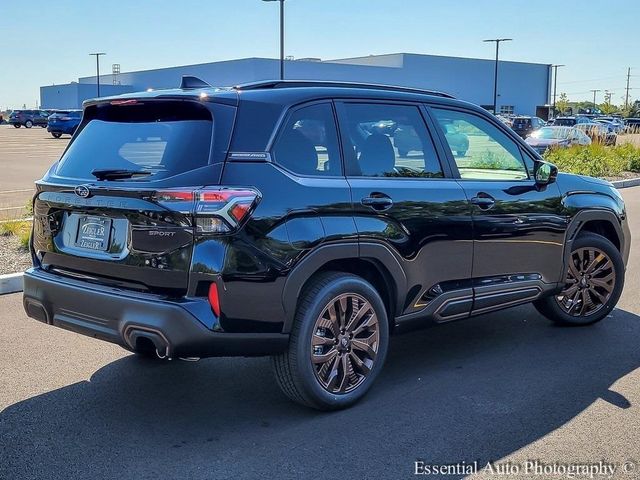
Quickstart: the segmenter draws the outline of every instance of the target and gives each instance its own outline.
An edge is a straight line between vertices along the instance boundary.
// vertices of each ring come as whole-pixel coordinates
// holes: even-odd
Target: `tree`
[[[566,93],[560,93],[558,100],[556,102],[556,108],[557,112],[561,115],[565,113],[569,105],[569,102],[568,97]]]
[[[618,107],[608,102],[606,102],[599,105],[599,107],[600,111],[605,115],[610,115],[614,113],[618,112]]]

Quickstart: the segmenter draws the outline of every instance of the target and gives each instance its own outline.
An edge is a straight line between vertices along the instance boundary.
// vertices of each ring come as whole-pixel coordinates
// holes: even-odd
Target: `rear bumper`
[[[47,127],[47,131],[51,133],[72,134],[74,134],[73,133],[77,127],[77,125],[73,126],[61,125],[58,124],[54,125],[50,125],[50,123]]]
[[[33,268],[24,273],[23,305],[28,316],[42,322],[123,346],[134,351],[138,340],[143,339],[152,341],[161,355],[171,357],[254,356],[268,355],[284,351],[288,344],[288,335],[277,333],[228,333],[210,330],[193,314],[206,305],[206,299],[189,299],[171,300],[155,295],[121,290],[72,279]]]

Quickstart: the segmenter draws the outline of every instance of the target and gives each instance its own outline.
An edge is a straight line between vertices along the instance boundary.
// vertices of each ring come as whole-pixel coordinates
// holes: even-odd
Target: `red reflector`
[[[208,299],[212,309],[217,318],[220,316],[220,310],[219,297],[216,283],[211,283],[208,294]]]
[[[238,223],[245,217],[251,207],[251,203],[238,203],[231,208],[230,213]]]

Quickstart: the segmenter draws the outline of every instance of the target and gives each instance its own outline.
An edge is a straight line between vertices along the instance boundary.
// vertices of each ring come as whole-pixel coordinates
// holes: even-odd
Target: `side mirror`
[[[556,166],[550,163],[542,161],[536,162],[534,175],[536,184],[539,185],[547,185],[555,182],[558,172],[558,170]]]

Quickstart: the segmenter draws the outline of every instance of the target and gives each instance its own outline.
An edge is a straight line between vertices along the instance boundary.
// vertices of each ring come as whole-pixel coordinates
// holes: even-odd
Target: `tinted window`
[[[414,106],[371,104],[358,104],[348,103],[343,105],[345,118],[341,118],[346,135],[345,146],[349,167],[348,174],[354,176],[395,177],[413,177],[436,178],[444,176],[430,135],[418,108]]]
[[[527,180],[528,176],[519,147],[509,137],[490,122],[477,115],[442,109],[432,109],[438,123],[442,129],[456,162],[461,178],[465,178],[485,180]],[[464,142],[467,148],[463,156],[459,150],[459,145]]]
[[[152,174],[141,178],[145,179],[166,177],[207,165],[211,143],[212,122],[204,120],[191,120],[156,122],[138,122],[132,123],[91,120],[83,129],[64,154],[57,169],[57,174],[61,176],[94,179],[90,172],[95,169],[119,169],[148,171]]]
[[[301,175],[316,175],[333,176],[342,174],[341,163],[335,122],[331,105],[326,103],[304,107],[294,111],[289,117],[279,134],[272,152],[275,162],[294,173]]]
[[[527,119],[521,118],[519,119],[515,119],[513,122],[513,126],[517,128],[525,128],[530,126],[531,124],[531,119],[525,118]]]

